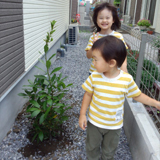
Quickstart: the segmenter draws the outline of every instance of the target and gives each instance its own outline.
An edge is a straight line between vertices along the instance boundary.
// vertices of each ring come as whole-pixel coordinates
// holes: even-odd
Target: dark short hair
[[[102,31],[101,30],[101,29],[97,24],[97,18],[99,11],[103,11],[102,10],[107,8],[108,10],[112,12],[112,14],[114,22],[111,27],[112,30],[116,30],[120,28],[121,24],[121,23],[118,16],[117,12],[117,8],[112,5],[111,4],[107,2],[105,2],[97,4],[93,11],[93,14],[92,19],[94,24],[93,29],[94,31],[96,27],[96,32]]]
[[[92,51],[95,50],[101,51],[99,52],[101,53],[103,58],[104,58],[106,62],[108,62],[112,59],[115,59],[117,63],[117,66],[120,67],[123,63],[127,55],[127,51],[125,45],[122,40],[119,39],[114,36],[110,36],[110,35],[99,39],[94,43],[92,47]]]

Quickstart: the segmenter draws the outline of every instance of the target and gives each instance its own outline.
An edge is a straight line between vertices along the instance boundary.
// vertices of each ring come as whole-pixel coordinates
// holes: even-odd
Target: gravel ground
[[[69,76],[66,80],[66,84],[73,83],[73,87],[70,88],[69,95],[70,99],[69,99],[68,103],[72,105],[72,109],[68,111],[69,120],[64,123],[65,129],[67,133],[62,140],[57,142],[54,139],[52,140],[56,142],[52,145],[55,145],[53,152],[53,149],[45,155],[41,154],[42,150],[40,150],[33,154],[29,156],[25,155],[26,150],[25,146],[31,147],[32,149],[32,144],[27,137],[27,133],[29,132],[30,122],[29,124],[29,119],[25,117],[25,112],[18,116],[12,128],[4,139],[0,145],[0,160],[26,160],[37,159],[48,160],[46,159],[53,160],[86,160],[85,146],[86,132],[81,130],[78,125],[78,120],[81,103],[83,96],[84,92],[81,86],[88,76],[88,73],[90,64],[90,60],[87,59],[84,50],[87,44],[90,34],[91,33],[86,33],[82,32],[81,34],[80,32],[77,46],[68,46],[68,50],[65,55],[65,57],[62,57],[54,63],[53,68],[60,66],[64,66],[61,70],[63,76]],[[132,160],[131,154],[129,149],[127,140],[123,128],[122,130],[120,140],[115,156],[115,160]]]

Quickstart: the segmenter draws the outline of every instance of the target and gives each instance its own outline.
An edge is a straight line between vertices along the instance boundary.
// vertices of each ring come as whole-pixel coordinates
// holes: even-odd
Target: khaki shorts
[[[88,121],[87,126],[87,131],[86,148],[87,156],[88,160],[101,160],[99,159],[106,160],[114,160],[114,155],[119,142],[120,135],[121,131],[121,129],[113,130],[111,130],[99,128],[95,126]]]

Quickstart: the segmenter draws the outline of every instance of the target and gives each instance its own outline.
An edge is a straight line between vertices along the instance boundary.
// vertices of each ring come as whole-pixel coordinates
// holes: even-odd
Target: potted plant
[[[71,19],[71,23],[77,23],[77,20],[73,18]]]
[[[148,28],[150,25],[151,27],[151,24],[149,20],[145,19],[140,19],[137,23],[138,26],[140,27],[141,31],[145,31],[147,27]]]
[[[149,28],[148,26],[147,33],[149,34],[153,34],[155,29],[155,28],[152,27],[154,26],[150,26]]]

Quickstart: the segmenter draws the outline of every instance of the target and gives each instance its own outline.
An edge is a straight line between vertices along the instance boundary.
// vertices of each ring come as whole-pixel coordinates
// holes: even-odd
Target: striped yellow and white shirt
[[[86,91],[93,94],[93,95],[89,108],[88,117],[90,122],[94,125],[100,128],[109,129],[118,129],[122,127],[123,126],[123,122],[124,106],[125,96],[129,97],[127,98],[132,98],[140,95],[142,93],[141,92],[134,81],[131,75],[127,73],[126,73],[121,70],[119,75],[117,77],[110,79],[106,77],[103,73],[99,73],[96,71],[93,72],[84,83],[83,82],[82,88]]]
[[[127,50],[128,48],[121,33],[113,31],[109,34],[110,35],[114,36],[122,40],[126,46]],[[93,35],[91,35],[88,43],[86,48],[84,49],[87,51],[91,49],[93,44],[93,39],[94,39]],[[90,68],[89,72],[91,73],[95,70],[96,70],[92,62]],[[100,33],[98,39],[102,38],[103,37],[108,35],[101,34]]]

